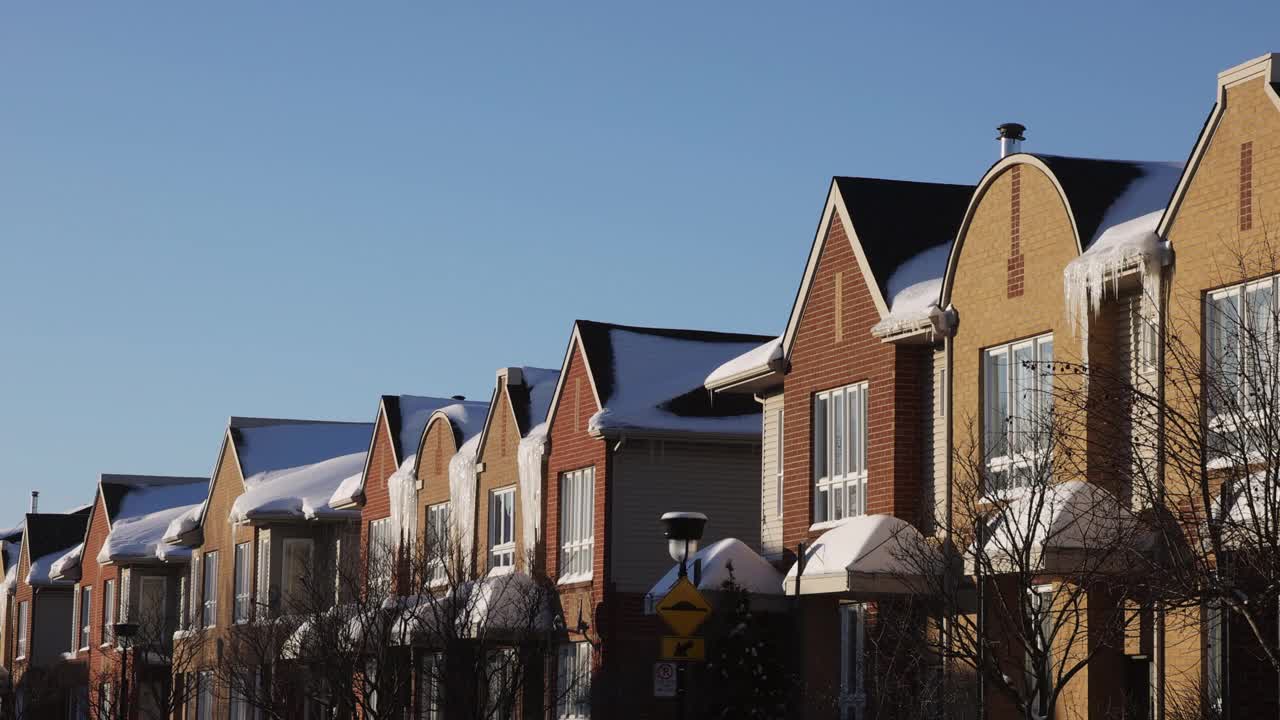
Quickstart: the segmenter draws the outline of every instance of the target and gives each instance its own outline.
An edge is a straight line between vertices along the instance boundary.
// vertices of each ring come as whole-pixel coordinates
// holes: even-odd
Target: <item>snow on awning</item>
[[[945,312],[939,305],[942,283],[941,277],[926,280],[907,287],[891,298],[890,313],[872,327],[872,334],[880,338],[885,339],[922,332],[927,332],[931,337],[936,333],[944,332],[950,328],[950,314]]]
[[[1223,513],[1224,495],[1215,498],[1211,507],[1212,515],[1220,521],[1223,544],[1230,549],[1271,548],[1280,520],[1280,488],[1277,484],[1275,470],[1262,469],[1249,474],[1246,478],[1232,481],[1229,486],[1224,481],[1222,493],[1230,493],[1230,509]],[[1207,526],[1201,530],[1206,549],[1211,537],[1210,530]]]
[[[38,558],[31,563],[26,581],[28,585],[71,584],[79,579],[79,570],[80,559],[84,546],[82,542],[73,547],[60,550]],[[71,573],[74,577],[63,577],[63,572]]]
[[[1163,208],[1106,228],[1084,253],[1069,263],[1064,270],[1064,290],[1069,320],[1074,330],[1085,328],[1089,317],[1098,313],[1109,284],[1113,295],[1117,294],[1121,278],[1136,271],[1144,289],[1151,289],[1153,280],[1158,277],[1160,267],[1168,262],[1171,257],[1168,244],[1155,234],[1164,211]]]
[[[923,591],[922,572],[941,572],[942,560],[940,552],[910,523],[889,515],[864,515],[847,518],[825,532],[806,550],[804,573],[797,578],[799,561],[788,570],[783,585],[786,595],[796,595],[798,578],[799,594],[857,593],[862,594],[914,594]]]
[[[184,542],[186,537],[199,528],[200,520],[207,500],[191,507],[174,518],[168,523],[163,536],[164,543],[179,543]]]
[[[711,389],[721,389],[779,369],[783,358],[782,351],[782,337],[779,336],[716,367],[704,380],[704,387]]]
[[[163,482],[152,484],[143,483],[130,487],[121,499],[111,519],[110,530],[96,558],[99,563],[117,562],[182,561],[190,556],[190,548],[165,542],[164,536],[170,523],[201,505],[207,495],[208,479],[199,478],[186,482]]]
[[[340,484],[354,473],[360,472],[364,466],[366,453],[362,451],[343,455],[307,465],[259,473],[245,480],[246,490],[234,501],[230,514],[231,522],[240,522],[273,519],[320,520],[325,519],[342,519],[358,517],[358,511],[333,509],[328,502]]]
[[[1137,537],[1129,538],[1136,528],[1136,519],[1116,497],[1097,484],[1073,480],[1034,490],[1011,491],[1012,497],[995,511],[988,526],[984,552],[990,569],[999,572],[1041,571],[1048,573],[1069,573],[1084,570],[1101,570],[1119,565],[1116,551],[1136,545]],[[966,558],[966,571],[972,574],[978,569],[975,559],[976,547],[971,547]],[[1028,552],[1026,568],[1021,559]]]
[[[687,567],[692,581],[695,563],[701,560],[701,576],[696,587],[700,590],[710,592],[721,591],[725,582],[730,579],[730,569],[734,580],[740,587],[755,595],[781,595],[781,574],[770,563],[737,538],[724,538],[699,549],[689,561]],[[651,614],[655,603],[665,596],[678,579],[679,565],[674,565],[646,594],[646,612]]]
[[[542,586],[528,574],[508,566],[491,570],[486,577],[479,581],[475,589],[478,594],[470,608],[470,616],[473,634],[487,634],[493,632],[525,632],[550,629],[552,622],[550,601],[555,593],[550,589]]]

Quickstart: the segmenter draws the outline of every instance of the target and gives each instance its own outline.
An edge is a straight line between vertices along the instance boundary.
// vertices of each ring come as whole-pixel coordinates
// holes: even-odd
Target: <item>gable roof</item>
[[[477,456],[483,453],[492,421],[501,410],[496,406],[505,382],[508,400],[507,407],[515,424],[520,438],[527,438],[531,431],[546,420],[560,377],[560,370],[525,366],[515,366],[500,369],[497,373],[497,378],[480,435]]]
[[[190,549],[163,542],[166,528],[173,519],[200,506],[208,495],[208,478],[200,477],[102,474],[99,485],[109,531],[96,558],[99,563],[149,562],[164,559],[176,559],[189,557]],[[86,525],[86,544],[91,520]]]
[[[27,513],[23,541],[29,564],[28,583],[32,585],[43,585],[58,584],[49,576],[54,562],[82,543],[92,506],[86,506],[69,513]]]
[[[366,449],[373,429],[372,423],[263,418],[231,417],[228,428],[243,478],[262,473],[303,466]]]
[[[384,395],[381,399],[381,409],[390,431],[397,466],[409,456],[416,453],[425,427],[433,412],[464,400],[462,396],[448,398],[407,395]]]
[[[607,437],[622,434],[693,434],[740,437],[760,435],[760,406],[749,396],[725,396],[714,399],[703,386],[706,375],[721,364],[771,339],[763,335],[680,329],[638,327],[578,319],[575,325],[550,408],[557,407],[574,348],[581,348],[590,382],[601,409],[589,419],[588,429],[592,434]]]
[[[447,422],[454,437],[455,447],[460,447],[469,440],[481,433],[487,425],[491,404],[479,401],[461,401],[434,411],[422,431],[422,437],[418,444],[419,450],[431,427],[438,422]]]
[[[941,275],[945,271],[949,245],[955,237],[976,188],[967,185],[836,176],[832,180],[802,278],[781,342],[783,358],[789,358],[818,265],[826,245],[833,217],[838,217],[857,259],[881,318],[888,317],[895,296],[907,289]]]

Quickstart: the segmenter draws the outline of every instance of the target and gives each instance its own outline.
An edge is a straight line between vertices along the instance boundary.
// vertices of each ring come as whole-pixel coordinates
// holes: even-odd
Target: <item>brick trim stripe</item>
[[[1239,230],[1243,232],[1252,229],[1253,225],[1252,200],[1253,199],[1252,188],[1253,144],[1251,140],[1240,145],[1239,190]]]
[[[1022,296],[1024,291],[1024,263],[1021,247],[1020,229],[1021,223],[1020,211],[1021,207],[1021,165],[1014,165],[1011,169],[1010,230],[1010,253],[1007,265],[1007,297],[1011,298]]]

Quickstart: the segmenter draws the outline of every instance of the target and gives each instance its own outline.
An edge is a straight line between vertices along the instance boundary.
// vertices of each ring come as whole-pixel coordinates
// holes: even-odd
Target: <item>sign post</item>
[[[656,611],[675,635],[661,637],[661,656],[663,660],[655,665],[655,697],[676,697],[678,717],[684,718],[685,706],[685,685],[686,665],[690,662],[705,661],[705,645],[704,638],[692,636],[706,620],[711,611],[710,605],[686,575],[682,575],[656,606]],[[672,677],[671,695],[659,694],[659,675],[669,670]],[[662,685],[661,689],[665,691],[668,686]]]

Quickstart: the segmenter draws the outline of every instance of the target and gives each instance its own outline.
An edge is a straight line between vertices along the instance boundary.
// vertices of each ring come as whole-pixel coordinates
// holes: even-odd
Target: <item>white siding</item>
[[[924,515],[925,532],[934,532],[946,513],[947,472],[948,447],[947,438],[949,383],[945,350],[939,346],[931,353],[931,361],[925,382],[927,386],[924,406],[932,410],[925,419],[926,424],[924,456],[926,466],[923,473],[926,511]]]
[[[784,394],[778,393],[764,399],[763,406],[764,419],[761,452],[761,491],[760,520],[761,554],[770,559],[780,558],[784,550],[783,545],[781,498],[779,463],[783,441],[779,435],[786,423],[782,418]]]
[[[759,444],[724,444],[631,440],[613,454],[609,477],[611,516],[608,523],[611,580],[622,592],[647,592],[672,566],[659,521],[662,514],[669,511],[698,511],[709,516],[702,545],[728,537],[736,538],[758,551],[760,543],[760,482],[761,454]],[[597,529],[596,543],[602,538]]]

